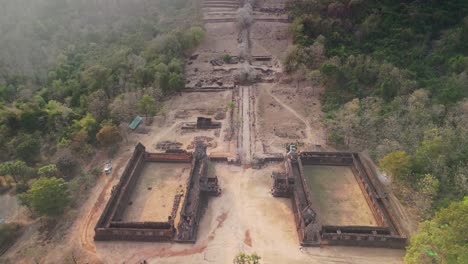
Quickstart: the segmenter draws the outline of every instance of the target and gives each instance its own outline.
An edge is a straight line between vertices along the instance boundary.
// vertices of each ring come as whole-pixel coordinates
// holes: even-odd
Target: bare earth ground
[[[216,129],[206,130],[181,130],[183,122],[195,122],[198,116],[214,118],[215,114],[219,112],[226,113],[228,103],[232,101],[232,91],[222,91],[224,92],[211,93],[207,94],[203,93],[186,93],[181,96],[175,96],[165,103],[161,112],[160,116],[156,117],[152,125],[143,129],[148,131],[146,134],[134,134],[129,138],[129,142],[133,144],[140,142],[146,146],[148,152],[157,152],[155,146],[158,142],[168,140],[183,143],[182,148],[186,149],[194,139],[195,136],[204,136],[212,138],[213,147],[208,147],[208,152],[217,151],[223,152],[224,151],[229,152],[230,147],[229,142],[224,141],[225,131],[230,125],[230,117],[228,114],[224,120],[215,120],[222,123],[221,129],[217,131]]]
[[[344,226],[348,225],[367,226],[376,226],[377,224],[370,208],[350,168],[346,166],[304,166],[304,171],[308,185],[310,189],[313,201],[322,224],[331,225],[339,225]]]
[[[272,84],[266,83],[256,85],[256,103],[257,127],[256,132],[261,145],[264,147],[264,152],[283,152],[286,144],[293,142],[299,143],[299,149],[310,150],[325,149],[326,142],[325,132],[322,123],[322,118],[321,105],[317,95],[313,96],[313,88],[309,87],[299,89],[295,87],[284,84]]]
[[[27,211],[25,207],[19,205],[18,202],[17,197],[8,193],[0,195],[0,219],[1,217],[4,221],[19,222],[23,222],[25,219],[26,211]]]
[[[289,24],[284,23],[266,22],[257,22],[253,25],[251,34],[253,43],[252,52],[252,56],[271,55],[280,60],[284,58],[286,54],[291,41],[288,32]]]
[[[175,194],[182,193],[185,188],[186,182],[188,178],[190,168],[190,164],[180,164],[160,163],[146,162],[132,194],[130,200],[132,204],[128,206],[124,213],[122,221],[139,222],[149,221],[156,222],[160,221],[162,222],[167,221],[171,213]]]

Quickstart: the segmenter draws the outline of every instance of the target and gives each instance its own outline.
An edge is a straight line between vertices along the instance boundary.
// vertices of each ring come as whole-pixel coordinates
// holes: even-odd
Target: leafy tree
[[[169,69],[167,65],[163,63],[159,63],[155,68],[155,74],[156,78],[155,78],[160,89],[165,93],[167,93],[169,90],[169,73],[170,75]]]
[[[16,93],[16,88],[12,85],[7,85],[9,86],[4,85],[0,85],[0,101],[5,101],[9,102],[13,101],[14,98]]]
[[[76,161],[76,159],[71,153],[69,149],[66,149],[61,151],[61,153],[58,153],[59,157],[58,161],[57,162],[57,167],[61,174],[65,176],[67,176],[73,173],[77,167],[78,165]]]
[[[106,89],[108,84],[110,74],[110,70],[105,67],[101,65],[93,65],[87,69],[83,72],[82,77],[84,84],[92,91],[94,91],[100,88],[102,88]]]
[[[37,136],[29,135],[25,135],[21,137],[20,136],[17,146],[15,147],[17,156],[21,159],[29,163],[35,161],[40,153],[40,142]]]
[[[379,160],[380,168],[385,172],[389,174],[399,181],[403,181],[407,178],[410,171],[411,162],[410,157],[405,151],[395,151],[386,155],[386,156]]]
[[[74,125],[78,130],[89,132],[93,130],[97,123],[95,119],[92,114],[88,113],[84,116],[84,117],[79,120],[75,120]]]
[[[50,165],[46,165],[38,169],[38,172],[39,176],[44,177],[53,177],[57,176],[58,172],[58,169],[56,165],[54,164],[48,164]]]
[[[444,208],[437,212],[433,220],[426,221],[421,223],[418,232],[412,236],[405,257],[405,262],[409,264],[424,263],[468,263],[468,245],[466,242],[466,235],[468,232],[468,196],[463,201],[457,202],[453,202],[448,208]]]
[[[125,93],[118,97],[109,105],[111,118],[116,121],[124,123],[129,122],[133,119],[136,114],[137,106],[139,99],[138,93],[134,92],[128,92],[130,93]]]
[[[183,55],[184,47],[189,47],[192,45],[188,42],[186,43],[180,42],[184,40],[182,36],[180,36],[180,32],[170,32],[164,42],[163,52],[167,54],[172,57],[178,57]]]
[[[20,236],[22,228],[22,226],[16,223],[6,223],[4,224],[0,224],[0,249],[2,249],[14,243],[15,240]]]
[[[148,66],[138,68],[135,73],[135,77],[138,84],[142,86],[146,86],[151,85],[152,81],[153,83],[155,79],[155,75],[154,68],[147,65]]]
[[[415,165],[417,166],[417,170],[421,172],[430,172],[427,168],[431,168],[433,164],[437,162],[441,159],[445,160],[445,153],[447,153],[446,149],[448,146],[449,142],[448,138],[443,138],[443,135],[436,129],[431,129],[424,132],[424,138],[420,145],[417,149],[415,155]]]
[[[72,136],[73,137],[73,141],[78,145],[83,144],[89,140],[93,140],[95,139],[95,135],[99,129],[99,125],[95,118],[94,118],[92,114],[88,113],[85,116],[79,120],[74,120],[73,127],[75,131]]]
[[[90,96],[90,100],[88,103],[88,110],[92,115],[94,117],[99,121],[103,120],[107,115],[108,98],[104,90],[103,89],[99,89],[91,94]]]
[[[59,102],[54,100],[49,100],[51,101],[48,101],[45,107],[48,117],[48,125],[51,129],[55,130],[59,130],[69,125],[70,118],[71,119],[76,115],[71,108],[68,107]]]
[[[169,81],[168,85],[171,91],[175,91],[179,92],[185,87],[185,83],[182,76],[179,74],[175,73],[171,73],[169,77]]]
[[[190,38],[192,39],[192,47],[200,44],[203,39],[204,39],[205,35],[205,31],[201,27],[197,26],[193,26],[188,30]]]
[[[15,193],[18,194],[24,193],[28,191],[30,187],[29,186],[27,183],[19,183],[15,185]]]
[[[8,175],[12,176],[15,182],[17,183],[19,182],[19,178],[21,178],[22,182],[26,182],[29,179],[34,176],[35,172],[31,167],[27,166],[25,162],[20,160],[15,160],[17,161],[13,161],[5,162],[0,164],[0,174],[4,175]]]
[[[24,106],[25,110],[21,113],[20,118],[20,124],[23,129],[29,132],[33,132],[37,130],[42,130],[42,131],[46,130],[47,117],[47,113],[34,104],[28,104]]]
[[[137,105],[138,112],[143,113],[146,117],[146,118],[148,122],[148,117],[151,117],[155,115],[156,113],[156,103],[154,98],[148,95],[144,95],[140,100]]]
[[[179,59],[175,58],[174,57],[168,65],[169,72],[170,71],[174,73],[181,74],[183,71],[183,64]]]
[[[259,264],[260,262],[261,257],[256,254],[257,253],[247,254],[243,252],[242,252],[238,254],[233,261],[234,264]]]
[[[26,204],[30,205],[33,210],[40,215],[44,215],[54,217],[59,216],[63,211],[65,207],[69,205],[70,201],[67,184],[63,179],[59,179],[54,177],[46,178],[47,177],[42,177],[36,181],[26,193],[19,195],[20,199],[26,202]]]
[[[96,135],[96,137],[100,144],[104,146],[109,146],[117,143],[121,141],[122,139],[119,129],[114,125],[112,124],[105,124],[99,131]]]

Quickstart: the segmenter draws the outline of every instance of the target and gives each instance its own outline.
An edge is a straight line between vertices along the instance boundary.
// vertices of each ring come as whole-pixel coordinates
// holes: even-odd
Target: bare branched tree
[[[239,83],[251,83],[256,81],[258,76],[255,70],[252,66],[248,64],[244,64],[242,68],[240,70],[236,78]]]
[[[243,7],[238,9],[237,14],[237,25],[240,31],[241,30],[248,29],[252,24],[254,20],[253,17],[253,10],[251,5],[249,4],[247,4]]]

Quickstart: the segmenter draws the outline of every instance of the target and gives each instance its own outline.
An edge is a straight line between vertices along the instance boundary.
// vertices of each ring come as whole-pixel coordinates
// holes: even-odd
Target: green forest
[[[383,171],[390,176],[395,190],[400,199],[419,211],[422,228],[412,241],[405,259],[406,263],[468,263],[466,238],[444,237],[452,235],[447,233],[437,238],[431,230],[441,223],[447,226],[445,232],[467,234],[467,202],[459,202],[468,195],[468,88],[468,2],[463,0],[441,1],[425,1],[303,0],[289,2],[288,6],[294,43],[284,61],[285,69],[290,72],[300,72],[312,85],[323,86],[325,91],[322,100],[329,143],[339,149],[359,151],[367,150]],[[458,220],[449,214],[460,216]]]
[[[102,165],[93,168],[85,165],[91,162],[97,150],[107,150],[111,156],[116,151],[114,143],[123,139],[121,130],[137,115],[150,116],[157,114],[159,104],[164,98],[180,91],[184,86],[184,58],[204,37],[204,31],[200,25],[199,9],[196,2],[185,0],[135,1],[104,1],[22,0],[14,1],[0,0],[0,193],[12,190],[16,193],[21,203],[30,208],[35,215],[45,215],[52,218],[60,216],[65,206],[78,207],[102,170]],[[1,225],[0,231],[10,236],[17,234],[15,225]],[[2,234],[1,248],[5,240]]]

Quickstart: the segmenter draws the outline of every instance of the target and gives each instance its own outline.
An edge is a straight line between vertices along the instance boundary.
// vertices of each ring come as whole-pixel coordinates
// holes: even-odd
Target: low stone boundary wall
[[[178,207],[172,209],[172,213],[167,222],[126,222],[122,221],[122,216],[128,204],[131,195],[145,162],[191,162],[193,156],[189,153],[147,153],[145,147],[139,143],[136,146],[133,154],[126,166],[118,184],[113,187],[111,196],[102,214],[95,227],[95,234],[94,239],[98,241],[113,240],[127,240],[150,241],[168,241],[172,240],[176,233],[173,221],[179,205],[181,197],[176,195],[175,200],[178,200],[172,205]]]
[[[236,155],[228,152],[211,152],[208,156],[209,160],[213,162],[226,162],[229,164],[236,164],[238,163],[238,159]]]
[[[322,244],[335,245],[401,248],[405,247],[407,239],[401,231],[400,225],[387,198],[386,194],[375,174],[363,160],[359,153],[337,152],[301,152],[297,160],[287,159],[285,163],[285,173],[273,173],[274,181],[272,195],[282,197],[291,197],[296,225],[301,245],[306,246],[317,246]],[[330,226],[320,223],[310,199],[310,191],[304,178],[303,165],[350,166],[364,196],[379,226]]]
[[[328,245],[340,245],[357,246],[376,247],[399,248],[404,248],[406,245],[406,238],[398,236],[392,235],[390,229],[383,227],[351,226],[322,226],[322,239],[325,240]]]
[[[177,162],[184,163],[190,163],[192,160],[192,154],[188,153],[170,153],[172,154],[166,153],[145,153],[144,157],[145,161],[152,162],[160,162],[160,163],[164,162],[177,163]]]
[[[197,236],[198,227],[202,212],[202,205],[206,203],[206,200],[209,195],[215,196],[219,195],[221,191],[218,186],[217,176],[208,177],[208,157],[206,153],[206,145],[198,141],[197,143],[192,161],[192,166],[189,177],[187,181],[186,198],[184,201],[180,215],[180,221],[177,228],[178,229],[176,242],[185,243],[195,243]]]
[[[191,153],[184,152],[178,153],[148,153],[143,145],[139,143],[135,148],[135,151],[127,164],[118,184],[113,187],[111,196],[104,210],[95,227],[95,233],[94,240],[98,241],[119,240],[150,241],[173,241],[178,233],[176,242],[189,243],[194,243],[196,239],[196,235],[198,227],[198,223],[201,216],[201,203],[207,195],[220,195],[220,190],[218,184],[217,177],[208,177],[207,172],[208,167],[206,152],[206,146],[199,142],[195,150],[196,156]],[[122,216],[124,212],[142,169],[145,162],[162,162],[183,163],[192,162],[192,166],[187,185],[186,195],[181,212],[181,218],[178,230],[176,230],[174,222],[183,194],[176,194],[174,198],[173,207],[167,222],[128,222],[122,221]]]
[[[99,241],[111,241],[116,240],[139,241],[171,241],[174,236],[175,232],[174,228],[133,228],[123,227],[115,228],[110,227],[106,228],[102,228],[97,230],[94,240]]]

